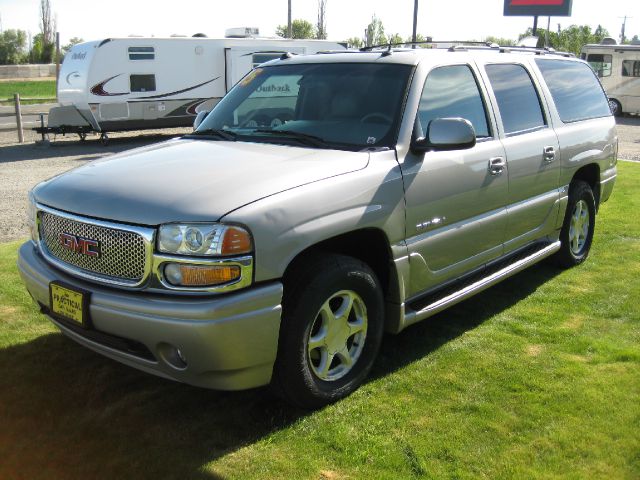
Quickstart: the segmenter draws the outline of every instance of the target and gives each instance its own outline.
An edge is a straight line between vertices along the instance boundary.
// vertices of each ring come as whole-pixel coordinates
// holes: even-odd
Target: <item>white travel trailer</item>
[[[640,45],[619,45],[614,44],[588,44],[583,47],[581,57],[589,63],[598,75],[609,99],[610,107],[614,115],[621,115],[625,113],[640,113]]]
[[[106,142],[106,132],[139,129],[187,126],[192,124],[197,112],[210,110],[231,87],[255,66],[281,56],[287,52],[294,54],[311,54],[319,51],[346,50],[342,44],[321,40],[294,40],[271,38],[235,38],[211,39],[204,37],[186,37],[154,38],[131,37],[127,38],[111,38],[77,44],[66,54],[58,80],[58,106],[50,109],[47,126],[36,129],[39,133],[78,133],[83,140],[86,132],[100,132]],[[251,34],[256,30],[246,29]]]

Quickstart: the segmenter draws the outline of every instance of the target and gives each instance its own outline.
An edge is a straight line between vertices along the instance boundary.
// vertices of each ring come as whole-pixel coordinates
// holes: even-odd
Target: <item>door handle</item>
[[[503,172],[506,166],[506,160],[502,157],[494,157],[489,159],[488,166],[489,173],[494,176],[499,175]]]
[[[546,163],[550,163],[554,161],[555,159],[555,150],[553,146],[548,146],[543,148],[543,158]]]

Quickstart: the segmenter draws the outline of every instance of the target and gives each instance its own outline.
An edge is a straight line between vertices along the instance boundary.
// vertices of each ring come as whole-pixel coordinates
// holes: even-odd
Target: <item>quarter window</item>
[[[128,50],[129,60],[154,60],[155,56],[154,47],[138,46],[134,47],[129,47]]]
[[[131,92],[150,92],[156,90],[156,86],[155,75],[151,74],[135,74],[130,76],[130,88]]]
[[[622,76],[629,77],[640,77],[640,60],[624,60],[622,63]]]
[[[485,107],[474,75],[469,67],[465,65],[438,67],[429,74],[425,82],[419,106],[418,116],[423,132],[427,131],[430,122],[437,118],[461,117],[470,121],[474,127],[477,137],[489,137],[489,131]]]
[[[612,55],[608,54],[589,54],[587,57],[587,61],[596,73],[600,78],[610,76],[612,71]]]
[[[551,93],[561,120],[566,123],[611,115],[607,99],[600,83],[591,68],[586,64],[579,61],[542,59],[535,60]]]
[[[506,135],[513,135],[543,128],[546,124],[541,107],[540,99],[530,76],[523,66],[515,64],[493,64],[485,67],[495,94]]]

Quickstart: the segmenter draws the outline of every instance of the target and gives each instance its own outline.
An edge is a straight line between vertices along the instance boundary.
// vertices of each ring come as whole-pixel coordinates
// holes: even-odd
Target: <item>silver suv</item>
[[[91,349],[141,370],[194,385],[225,390],[244,389],[269,384],[295,405],[315,408],[348,395],[365,380],[379,349],[384,331],[396,333],[550,256],[564,268],[581,263],[589,254],[598,206],[610,197],[616,176],[617,135],[605,94],[588,63],[550,52],[501,49],[452,48],[448,50],[393,50],[285,56],[249,72],[190,135],[95,162],[37,185],[30,195],[31,240],[20,248],[18,266],[28,290],[41,309],[64,334]]]

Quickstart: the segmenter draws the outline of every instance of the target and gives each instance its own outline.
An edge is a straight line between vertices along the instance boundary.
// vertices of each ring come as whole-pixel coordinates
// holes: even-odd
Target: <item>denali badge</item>
[[[85,255],[96,257],[100,257],[101,253],[100,242],[96,240],[82,238],[68,233],[61,233],[59,237],[60,244],[63,248]]]

